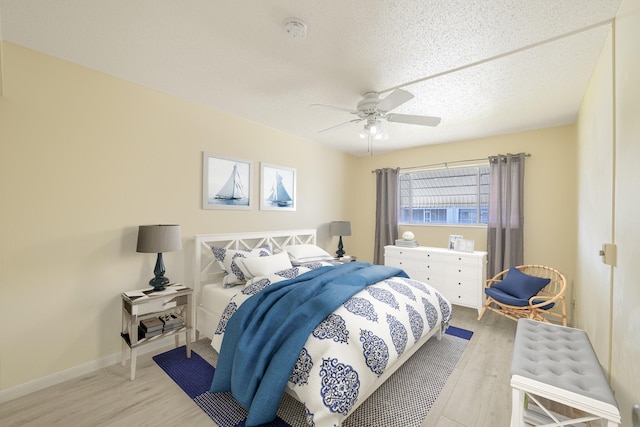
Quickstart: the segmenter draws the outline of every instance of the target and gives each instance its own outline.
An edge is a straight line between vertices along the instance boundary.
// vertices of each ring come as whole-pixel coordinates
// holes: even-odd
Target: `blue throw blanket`
[[[321,267],[292,279],[273,284],[245,301],[229,320],[225,332],[217,365],[211,387],[211,392],[231,391],[236,400],[249,411],[246,426],[260,425],[275,419],[279,404],[289,378],[304,344],[311,333],[319,323],[352,296],[367,286],[393,276],[408,277],[405,272],[395,267],[377,266],[361,262],[353,262],[332,267]]]

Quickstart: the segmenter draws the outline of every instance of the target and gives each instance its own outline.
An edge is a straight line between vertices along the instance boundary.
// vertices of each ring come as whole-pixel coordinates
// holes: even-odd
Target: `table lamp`
[[[154,289],[154,291],[161,291],[165,289],[165,285],[169,284],[170,280],[164,276],[165,272],[165,268],[163,260],[163,252],[177,251],[181,249],[181,240],[180,225],[168,225],[160,224],[158,225],[145,225],[139,226],[137,245],[136,251],[140,253],[157,253],[157,259],[154,271],[155,277],[151,279],[149,283]]]
[[[342,236],[351,236],[351,227],[349,221],[332,221],[330,227],[330,232],[332,236],[339,236],[338,250],[336,252],[337,256],[340,258],[344,256],[345,252],[343,248]]]

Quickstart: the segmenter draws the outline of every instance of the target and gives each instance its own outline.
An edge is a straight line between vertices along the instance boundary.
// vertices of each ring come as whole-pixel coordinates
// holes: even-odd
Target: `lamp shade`
[[[351,236],[351,226],[349,221],[332,221],[330,227],[330,232],[332,236]]]
[[[181,249],[181,232],[180,225],[168,225],[161,224],[157,225],[145,225],[139,226],[137,245],[136,251],[142,253],[159,253],[177,251]]]

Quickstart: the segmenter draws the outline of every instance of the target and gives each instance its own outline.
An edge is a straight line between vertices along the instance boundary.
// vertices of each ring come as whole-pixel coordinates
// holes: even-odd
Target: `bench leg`
[[[524,418],[524,408],[525,392],[522,390],[513,387],[512,392],[512,398],[511,427],[525,427]]]

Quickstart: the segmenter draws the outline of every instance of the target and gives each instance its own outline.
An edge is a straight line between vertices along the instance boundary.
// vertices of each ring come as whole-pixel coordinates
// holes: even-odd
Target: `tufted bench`
[[[525,396],[539,406],[547,416],[538,417],[542,423],[536,425],[558,426],[602,419],[607,427],[620,426],[620,414],[615,399],[586,333],[582,330],[524,319],[519,319],[517,326],[511,370],[512,408],[511,427],[524,426],[525,409]],[[541,397],[584,412],[585,416],[572,420],[561,420],[560,416],[551,412],[540,403],[537,397]],[[532,422],[528,417],[527,422]]]

